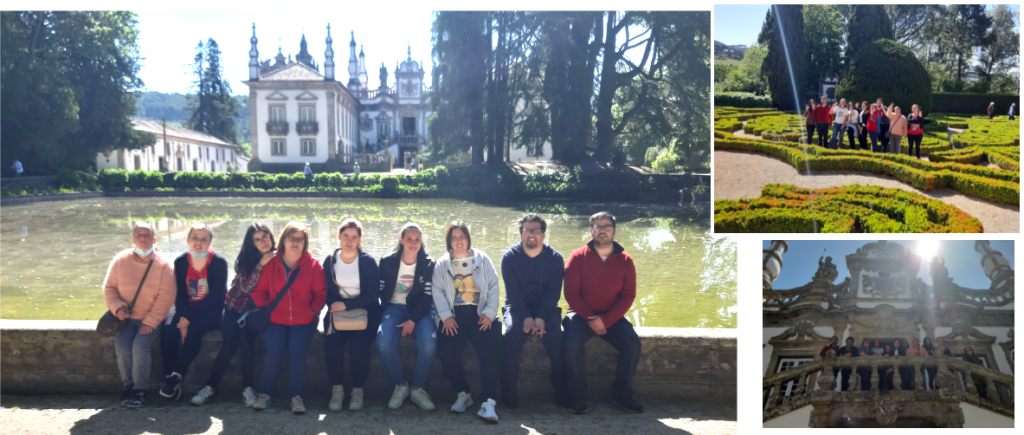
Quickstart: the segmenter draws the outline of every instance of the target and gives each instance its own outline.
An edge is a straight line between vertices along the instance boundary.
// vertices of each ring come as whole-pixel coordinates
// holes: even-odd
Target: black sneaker
[[[512,388],[507,389],[503,389],[502,394],[502,402],[505,407],[511,409],[515,409],[519,407],[519,398],[516,389]]]
[[[617,397],[613,396],[612,401],[625,409],[631,412],[638,413],[644,413],[644,406],[632,398]]]
[[[145,390],[132,390],[132,397],[128,404],[128,408],[134,408],[132,409],[143,408],[148,404]]]
[[[160,395],[167,398],[171,401],[175,401],[179,399],[181,395],[181,386],[180,388],[181,378],[179,375],[173,374],[166,378],[166,382],[159,392]]]
[[[589,408],[588,403],[585,402],[581,405],[572,405],[570,408],[570,412],[577,415],[581,415],[589,413]]]
[[[125,388],[122,394],[121,398],[120,407],[123,408],[129,407],[128,406],[133,397],[133,385]]]
[[[563,394],[556,394],[556,403],[558,407],[565,408],[571,408],[571,399],[567,395]]]

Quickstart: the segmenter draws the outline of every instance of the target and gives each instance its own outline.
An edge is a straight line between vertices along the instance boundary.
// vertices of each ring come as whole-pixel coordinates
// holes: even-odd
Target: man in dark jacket
[[[846,341],[846,346],[839,349],[837,353],[837,357],[861,357],[858,347],[854,346],[855,340],[853,337],[847,337]],[[841,391],[847,391],[850,385],[849,380],[853,370],[849,368],[844,368],[840,370],[842,374],[841,387]]]
[[[504,361],[502,367],[502,393],[504,405],[509,408],[518,408],[517,382],[520,369],[520,358],[526,341],[530,335],[539,336],[550,359],[550,379],[556,393],[556,402],[563,407],[569,407],[562,347],[561,310],[558,306],[564,274],[564,260],[558,252],[545,243],[546,223],[540,214],[530,213],[523,216],[519,223],[521,241],[513,246],[502,256],[501,267],[506,293],[506,304],[503,309],[505,330],[504,343]]]

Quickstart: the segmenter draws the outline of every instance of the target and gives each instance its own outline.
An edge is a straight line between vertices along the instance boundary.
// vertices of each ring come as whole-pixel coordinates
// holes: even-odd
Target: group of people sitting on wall
[[[943,338],[938,338],[934,346],[930,337],[924,337],[924,344],[917,338],[913,338],[911,344],[905,339],[897,339],[890,343],[876,339],[872,340],[864,339],[859,347],[855,345],[855,338],[846,337],[845,346],[838,347],[839,337],[832,336],[829,343],[819,353],[819,357],[826,357],[830,350],[837,357],[879,357],[888,358],[899,357],[944,356],[953,357],[953,353],[945,345]],[[878,388],[882,390],[894,390],[894,368],[883,366],[879,368],[879,381]],[[913,390],[915,373],[913,366],[899,366],[900,381],[900,390]],[[871,391],[871,367],[857,367],[861,391]],[[832,375],[842,374],[840,385],[841,391],[848,391],[852,368],[835,368]],[[922,375],[927,374],[925,389],[935,389],[936,367],[922,367]],[[983,366],[983,361],[975,355],[972,347],[965,347],[962,359],[967,362]],[[986,397],[986,381],[972,375],[980,397]]]
[[[444,234],[447,252],[438,260],[426,254],[421,226],[409,222],[402,227],[394,250],[378,262],[362,248],[363,226],[355,219],[344,219],[338,231],[338,247],[321,262],[312,256],[308,228],[298,221],[287,224],[277,238],[269,226],[257,221],[249,226],[233,266],[235,278],[228,284],[228,260],[213,248],[213,230],[202,223],[193,225],[187,234],[187,251],[171,261],[153,249],[158,237],[151,226],[137,222],[132,231],[133,246],[115,255],[103,286],[106,306],[128,325],[115,340],[118,365],[123,385],[122,407],[137,408],[147,406],[152,344],[160,336],[165,380],[159,395],[175,401],[182,395],[182,383],[201,348],[203,335],[218,329],[223,339],[209,379],[190,402],[200,406],[213,398],[236,350],[241,347],[242,400],[248,408],[268,409],[283,360],[288,358],[291,411],[302,415],[308,347],[326,305],[322,335],[331,396],[328,409],[340,412],[347,394],[342,385],[344,350],[347,343],[353,387],[348,392],[348,410],[357,411],[364,407],[363,390],[369,374],[371,344],[375,341],[381,365],[395,386],[388,407],[397,410],[407,398],[424,410],[436,409],[425,387],[435,356],[440,358],[444,373],[457,394],[451,412],[463,412],[474,403],[463,369],[462,356],[466,342],[472,343],[479,361],[483,403],[477,415],[496,424],[495,408],[500,378],[503,406],[518,408],[517,383],[524,344],[531,335],[540,337],[550,360],[550,379],[559,406],[581,415],[588,411],[584,344],[596,335],[610,343],[619,352],[612,400],[631,412],[643,412],[643,406],[635,400],[632,382],[640,357],[641,341],[625,315],[636,297],[636,271],[632,257],[615,241],[616,219],[604,211],[590,217],[591,241],[571,254],[567,261],[545,241],[547,223],[541,215],[530,213],[518,220],[521,239],[502,256],[500,265],[506,293],[501,322],[499,318],[499,284],[495,267],[486,253],[472,245],[469,226],[459,219],[448,224]],[[418,348],[411,385],[405,376],[396,346],[400,339],[412,335]],[[270,308],[270,325],[260,333],[242,327],[253,310]],[[267,348],[258,384],[254,378],[257,336],[262,335]],[[563,293],[569,307],[564,319],[558,306]]]
[[[820,104],[810,99],[803,113],[806,125],[807,137],[807,144],[814,144],[813,135],[817,130],[819,146],[831,149],[842,148],[844,131],[848,137],[851,149],[868,150],[869,140],[872,152],[900,154],[902,139],[906,137],[908,145],[908,156],[916,155],[920,159],[920,148],[924,134],[923,125],[932,121],[926,119],[917,104],[912,105],[912,112],[904,117],[900,108],[891,103],[886,108],[881,97],[874,103],[869,105],[868,101],[863,101],[858,109],[856,103],[848,103],[844,98],[830,106],[826,97],[821,97]],[[831,139],[828,133],[831,125]]]

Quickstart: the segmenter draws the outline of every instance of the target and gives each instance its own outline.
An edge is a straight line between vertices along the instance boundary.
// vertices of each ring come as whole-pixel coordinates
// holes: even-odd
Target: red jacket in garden
[[[815,118],[817,123],[829,124],[831,121],[831,107],[820,105],[814,109]]]
[[[300,273],[287,293],[271,314],[271,323],[289,326],[309,324],[319,318],[319,314],[325,305],[327,294],[323,266],[310,253],[306,253],[299,260],[296,266]],[[252,298],[258,307],[267,307],[273,301],[284,287],[288,279],[283,266],[283,251],[265,265],[261,277],[252,294]]]
[[[636,297],[636,269],[632,259],[617,242],[613,242],[613,251],[604,262],[593,246],[592,241],[571,254],[566,265],[564,281],[564,290],[569,309],[584,317],[599,315],[605,327],[609,327],[622,318],[631,307]]]

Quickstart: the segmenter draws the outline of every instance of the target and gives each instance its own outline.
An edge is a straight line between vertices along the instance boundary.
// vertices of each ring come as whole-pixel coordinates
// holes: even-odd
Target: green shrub
[[[309,186],[310,183],[302,172],[297,172],[292,175],[290,181],[291,187],[297,188]]]
[[[151,170],[146,173],[145,182],[145,187],[148,189],[156,189],[164,186],[164,175],[159,171],[155,170]]]
[[[364,187],[369,186],[373,186],[381,184],[381,175],[377,173],[373,173],[365,176],[362,180]]]
[[[1020,104],[1020,95],[992,94],[982,94],[938,92],[933,94],[933,103],[932,108],[933,112],[987,115],[987,109],[990,103],[994,102],[997,116],[1006,117],[1011,104],[1017,104],[1016,112],[1019,116]]]
[[[400,185],[400,176],[389,176],[382,178],[380,183],[382,188],[380,192],[381,195],[387,197],[396,197],[398,194],[398,189]]]
[[[221,189],[231,187],[231,177],[229,173],[225,172],[218,172],[211,174],[212,182],[210,187]]]
[[[918,104],[924,114],[932,113],[933,98],[932,93],[931,78],[928,72],[910,49],[892,40],[880,39],[866,45],[854,54],[850,61],[849,72],[841,78],[836,89],[836,95],[849,101],[874,101],[881,96],[886,104],[893,102],[907,113],[913,104]]]
[[[236,172],[231,174],[230,179],[230,186],[236,188],[248,189],[253,187],[253,180],[256,173],[240,172]]]
[[[182,171],[174,173],[173,183],[173,187],[177,189],[194,189],[199,188],[201,184],[201,180],[199,179],[198,172],[186,171]]]
[[[674,173],[680,171],[677,162],[679,157],[670,149],[661,153],[651,164],[651,168],[662,173]]]
[[[66,189],[78,189],[82,187],[82,181],[79,175],[80,172],[64,168],[57,170],[56,179],[58,187]]]
[[[765,96],[758,96],[751,93],[731,92],[725,93],[714,93],[714,102],[715,106],[727,106],[745,108],[772,108],[772,98]]]
[[[319,188],[330,188],[330,175],[332,174],[326,173],[319,173],[314,175],[313,180],[313,185]]]
[[[123,191],[128,186],[129,178],[128,171],[121,169],[105,169],[100,172],[97,178],[97,181],[104,191]]]

